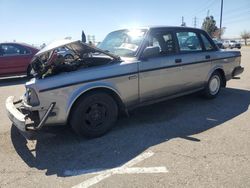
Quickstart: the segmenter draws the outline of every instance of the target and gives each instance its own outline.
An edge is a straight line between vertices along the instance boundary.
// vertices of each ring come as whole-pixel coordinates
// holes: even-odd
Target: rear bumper
[[[239,66],[235,68],[232,73],[232,77],[234,77],[241,74],[244,70],[244,68],[240,66]]]

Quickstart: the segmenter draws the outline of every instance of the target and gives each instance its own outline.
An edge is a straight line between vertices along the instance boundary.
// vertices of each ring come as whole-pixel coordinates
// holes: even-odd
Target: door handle
[[[181,63],[182,61],[182,59],[175,59],[175,63]]]
[[[205,58],[206,59],[210,59],[211,58],[210,55],[206,55]]]
[[[128,77],[130,79],[128,80],[137,79],[137,75],[132,75]]]

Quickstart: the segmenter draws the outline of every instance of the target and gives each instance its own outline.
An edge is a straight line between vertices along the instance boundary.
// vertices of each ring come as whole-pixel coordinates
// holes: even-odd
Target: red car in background
[[[31,69],[30,64],[31,60],[33,57],[39,50],[36,48],[27,44],[17,43],[0,43],[0,77],[10,76],[19,75],[24,75],[31,76]]]

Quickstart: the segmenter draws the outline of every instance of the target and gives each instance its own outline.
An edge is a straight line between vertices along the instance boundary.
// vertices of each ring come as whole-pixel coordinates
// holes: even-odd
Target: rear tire
[[[107,132],[112,128],[117,119],[118,113],[118,107],[116,101],[108,94],[104,92],[92,92],[79,99],[78,103],[74,107],[71,114],[70,124],[72,128],[78,135],[83,136],[90,138],[100,137]]]
[[[204,94],[206,98],[211,99],[215,98],[219,93],[222,85],[222,79],[221,74],[217,71],[215,71],[210,77],[205,87]]]

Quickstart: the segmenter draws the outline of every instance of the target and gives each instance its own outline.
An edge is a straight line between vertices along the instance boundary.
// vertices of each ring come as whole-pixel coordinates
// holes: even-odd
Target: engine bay
[[[113,62],[113,59],[107,56],[101,56],[99,52],[94,54],[90,53],[86,54],[83,54],[82,57],[76,54],[75,54],[73,59],[68,59],[64,57],[60,54],[55,53],[57,52],[52,52],[52,54],[47,54],[47,58],[46,56],[42,57],[35,57],[32,61],[31,65],[33,73],[34,76],[40,79],[59,74],[63,72],[69,72],[78,70],[84,68],[109,64],[109,63]]]

